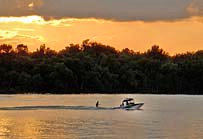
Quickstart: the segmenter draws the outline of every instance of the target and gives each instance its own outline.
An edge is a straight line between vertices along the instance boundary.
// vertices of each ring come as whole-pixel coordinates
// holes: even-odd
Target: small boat
[[[136,110],[141,108],[144,104],[145,103],[134,103],[134,99],[132,98],[127,98],[123,100],[121,105],[120,106],[121,109],[130,110]]]

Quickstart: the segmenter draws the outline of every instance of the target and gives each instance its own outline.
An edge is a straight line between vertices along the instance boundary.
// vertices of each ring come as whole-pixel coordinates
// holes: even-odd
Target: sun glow
[[[10,31],[0,30],[0,35],[2,39],[11,39],[17,35],[17,31]]]
[[[4,23],[15,22],[19,22],[27,24],[33,23],[40,24],[44,24],[45,22],[45,21],[41,16],[37,16],[33,15],[35,16],[30,16],[16,17],[0,17],[0,23]]]
[[[110,45],[117,49],[121,50],[126,47],[133,50],[143,52],[150,48],[152,45],[156,44],[158,45],[171,54],[202,49],[203,41],[201,36],[203,36],[203,17],[199,16],[195,16],[187,18],[181,20],[169,21],[162,21],[150,22],[138,21],[124,22],[100,19],[90,18],[68,18],[54,19],[45,20],[42,16],[34,15],[33,16],[11,17],[0,17],[0,44],[5,43],[11,44],[15,46],[20,43],[23,43],[29,46],[29,50],[33,51],[37,49],[41,44],[45,44],[49,47],[56,50],[61,50],[66,46],[71,43],[81,43],[84,39],[88,39]]]

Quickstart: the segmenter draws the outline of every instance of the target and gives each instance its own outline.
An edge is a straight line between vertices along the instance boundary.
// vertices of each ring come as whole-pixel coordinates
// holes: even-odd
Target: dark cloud
[[[201,0],[192,0],[192,2],[188,5],[186,9],[189,15],[203,15],[203,1]]]
[[[123,21],[142,20],[146,21],[165,20],[171,20],[183,18],[193,15],[199,15],[203,14],[202,10],[203,2],[202,0],[0,0],[0,16],[21,16],[37,14],[42,16],[46,19],[53,18],[63,18],[67,17],[80,18],[99,18],[117,20]]]
[[[0,0],[0,16],[23,16],[32,15],[38,13],[35,11],[43,5],[43,0]],[[33,7],[28,6],[31,4],[33,4]]]

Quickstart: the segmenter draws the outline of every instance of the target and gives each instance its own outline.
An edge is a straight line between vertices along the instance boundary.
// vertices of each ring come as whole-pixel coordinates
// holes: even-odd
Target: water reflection
[[[5,138],[5,139],[22,138],[26,138],[28,137],[33,139],[37,139],[41,138],[41,132],[40,130],[42,126],[40,124],[40,122],[39,122],[33,118],[30,117],[25,119],[21,119],[20,117],[15,117],[15,119],[6,117],[9,115],[1,115],[0,119],[0,134],[2,139]]]
[[[21,139],[25,138],[38,139],[46,138],[48,139],[52,138],[54,139],[58,138],[62,139],[64,138],[68,139],[87,138],[97,138],[95,137],[104,138],[112,138],[113,136],[111,129],[113,123],[109,121],[99,120],[96,119],[98,118],[91,118],[87,116],[81,117],[85,114],[84,112],[64,111],[46,111],[46,113],[43,111],[29,112],[31,111],[17,112],[13,112],[7,112],[0,116],[1,121],[0,122],[0,138],[3,139],[10,139],[17,138]]]
[[[70,133],[66,132],[65,134],[65,123],[58,119],[56,115],[54,113],[46,112],[47,113],[41,112],[20,112],[22,113],[16,112],[10,112],[9,113],[5,113],[5,114],[0,116],[0,138],[3,139],[10,139],[17,138],[21,139],[26,138],[34,139],[51,138],[74,138],[74,136],[69,129],[66,131],[70,131]],[[48,115],[53,113],[53,116]]]
[[[75,139],[120,139],[132,139],[137,138],[162,139],[203,138],[203,111],[201,107],[203,103],[203,96],[194,97],[192,96],[187,97],[173,96],[157,96],[139,95],[138,98],[146,104],[141,111],[106,110],[87,110],[55,109],[49,110],[51,109],[23,110],[0,110],[0,139]],[[50,106],[63,105],[61,106],[77,105],[90,106],[95,103],[95,100],[100,100],[103,106],[115,106],[120,104],[120,100],[127,96],[123,95],[105,95],[57,96],[30,96],[32,97],[26,96],[0,97],[1,101],[0,102],[1,107],[33,106]],[[190,104],[189,106],[185,107],[186,104]]]

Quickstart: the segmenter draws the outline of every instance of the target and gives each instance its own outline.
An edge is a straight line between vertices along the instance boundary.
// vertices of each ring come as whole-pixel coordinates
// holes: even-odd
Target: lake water
[[[203,139],[203,96],[171,95],[0,95],[0,139]],[[136,101],[145,103],[142,110],[129,111],[108,109],[120,105],[122,98],[131,97],[136,98]],[[95,104],[98,99],[103,107],[109,107],[106,109],[95,109]]]

